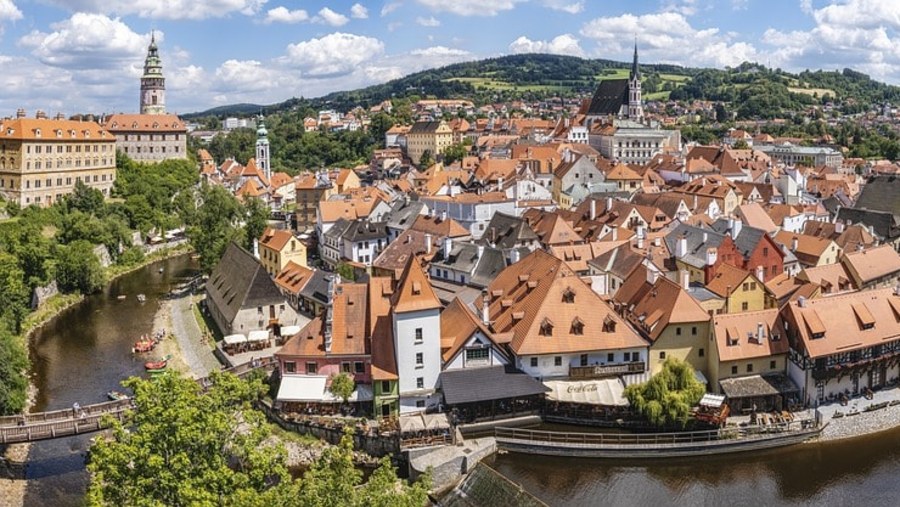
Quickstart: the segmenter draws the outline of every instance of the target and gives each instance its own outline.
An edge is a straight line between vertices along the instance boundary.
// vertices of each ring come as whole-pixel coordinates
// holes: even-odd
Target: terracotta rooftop
[[[669,324],[709,322],[709,314],[686,292],[675,282],[662,275],[658,276],[654,284],[650,284],[647,279],[647,268],[640,264],[624,282],[615,294],[614,299],[629,308],[633,323],[644,330],[651,341],[655,341]]]
[[[715,336],[715,343],[720,361],[735,361],[769,357],[774,355],[785,354],[790,350],[789,341],[777,309],[770,309],[761,311],[716,315],[713,319],[713,328]]]
[[[300,293],[312,277],[313,271],[290,260],[281,272],[274,279],[275,283],[282,289],[296,295]]]
[[[863,284],[872,282],[876,280],[900,273],[900,254],[889,245],[884,245],[877,247],[857,252],[845,253],[841,262],[857,282]]]
[[[281,229],[275,229],[267,227],[259,239],[259,244],[261,245],[280,252],[294,236],[290,231]]]
[[[295,335],[289,338],[285,344],[278,352],[278,356],[288,356],[309,357],[318,356],[365,355],[369,354],[369,333],[367,327],[367,303],[368,289],[367,284],[341,283],[335,285],[332,307],[333,316],[332,323],[332,344],[330,352],[326,352],[325,341],[325,323],[323,315],[316,317],[305,326]]]
[[[705,286],[708,290],[722,297],[728,297],[749,277],[753,275],[749,272],[722,262],[718,267],[714,276]]]
[[[394,313],[403,313],[443,308],[430,284],[427,276],[421,266],[419,258],[413,257],[408,260],[405,268],[392,299],[392,305]]]

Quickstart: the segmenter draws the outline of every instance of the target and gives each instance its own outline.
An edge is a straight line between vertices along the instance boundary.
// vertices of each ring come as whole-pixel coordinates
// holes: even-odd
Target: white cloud
[[[426,6],[435,11],[443,11],[448,12],[462,16],[494,16],[501,12],[513,9],[515,5],[524,0],[491,0],[487,1],[483,0],[416,0],[421,4]]]
[[[807,14],[811,14],[813,11],[812,4],[812,0],[800,0],[800,7],[802,12]]]
[[[48,0],[49,2],[74,12],[89,12],[124,16],[133,15],[145,18],[168,19],[203,19],[221,17],[237,12],[246,15],[255,15],[268,0]]]
[[[290,24],[303,22],[309,20],[308,12],[302,9],[290,10],[283,6],[268,10],[264,23],[286,23]]]
[[[393,2],[386,2],[383,6],[380,12],[380,17],[384,17],[395,11],[401,7],[403,2],[395,1]]]
[[[549,41],[532,40],[524,36],[518,38],[509,45],[509,51],[514,54],[527,53],[547,53],[574,56],[584,56],[584,52],[579,44],[579,40],[570,34],[562,34]]]
[[[732,0],[731,2],[733,11],[734,10],[747,10],[749,7],[749,0]]]
[[[427,18],[421,17],[416,17],[416,23],[422,26],[429,27],[439,27],[441,24],[439,20],[432,16]]]
[[[336,27],[341,26],[349,22],[349,18],[342,14],[336,12],[327,7],[323,7],[313,19],[314,22],[325,24]]]
[[[460,49],[450,48],[443,46],[436,46],[422,49],[417,49],[410,52],[411,55],[416,56],[422,56],[432,58],[466,58],[474,56],[470,52]]]
[[[13,21],[21,19],[23,17],[22,13],[13,2],[12,0],[0,0],[0,21]]]
[[[601,17],[590,21],[583,26],[581,34],[596,41],[598,45],[597,56],[604,58],[630,59],[634,34],[639,33],[638,45],[644,62],[652,61],[690,66],[712,66],[716,67],[735,66],[745,61],[759,61],[759,56],[753,44],[737,41],[733,34],[721,34],[717,28],[695,29],[683,15],[674,11],[637,16],[630,14],[613,17]]]
[[[138,65],[149,43],[149,36],[137,34],[118,18],[112,19],[100,14],[75,13],[71,18],[51,25],[53,32],[46,33],[35,30],[20,39],[18,44],[29,49],[42,63],[52,66],[81,70],[90,69],[121,69],[123,65]],[[158,40],[163,39],[160,33]]]
[[[666,0],[662,10],[665,12],[674,12],[688,17],[696,14],[699,11],[698,0]]]
[[[358,66],[383,54],[385,45],[379,40],[374,38],[345,33],[336,32],[322,37],[289,45],[284,60],[288,65],[298,68],[304,75],[324,77],[346,74],[352,72]]]
[[[566,12],[570,14],[577,14],[583,11],[585,6],[585,0],[579,0],[575,1],[569,0],[543,0],[543,5],[551,9]]]
[[[356,2],[351,8],[350,12],[352,18],[357,19],[366,19],[369,17],[368,10],[366,7]]]

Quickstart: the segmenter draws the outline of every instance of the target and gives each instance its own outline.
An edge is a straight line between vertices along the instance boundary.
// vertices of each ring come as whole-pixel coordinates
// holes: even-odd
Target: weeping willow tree
[[[705,387],[696,379],[693,368],[685,361],[669,358],[663,364],[662,370],[651,378],[648,382],[628,386],[625,390],[625,396],[629,401],[632,407],[652,424],[658,426],[677,426],[684,427],[689,420],[691,408],[698,402],[705,392]]]

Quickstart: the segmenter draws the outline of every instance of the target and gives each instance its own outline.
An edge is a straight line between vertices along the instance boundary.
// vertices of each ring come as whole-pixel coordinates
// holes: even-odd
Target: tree
[[[25,407],[28,382],[26,374],[28,366],[28,359],[25,349],[21,340],[13,336],[4,326],[0,326],[0,387],[0,414],[9,415],[21,412]]]
[[[241,205],[234,196],[221,186],[204,185],[201,189],[198,197],[201,204],[193,214],[193,220],[187,228],[187,235],[196,252],[200,255],[200,263],[202,268],[208,272],[216,265],[224,253],[226,247],[230,241],[240,238],[240,231],[236,225],[243,218]]]
[[[103,269],[98,258],[93,251],[94,247],[90,242],[83,240],[77,240],[69,245],[60,247],[56,267],[56,278],[60,290],[64,292],[71,292],[78,291],[84,294],[90,294],[98,291],[102,288],[104,281]]]
[[[243,206],[246,218],[245,225],[245,248],[251,251],[253,250],[254,242],[260,238],[268,224],[269,212],[268,206],[261,200],[254,197],[250,197],[245,202]]]
[[[420,157],[419,166],[423,168],[427,168],[434,164],[433,156],[430,150],[425,150]]]
[[[93,214],[99,216],[104,215],[104,197],[101,191],[88,186],[80,179],[76,181],[73,193],[66,197],[66,201],[70,209],[76,209],[88,214]]]
[[[738,150],[745,150],[750,148],[750,147],[747,142],[743,139],[739,139],[739,140],[735,142],[732,148]]]
[[[683,427],[687,424],[691,408],[698,402],[705,392],[705,387],[697,380],[692,366],[684,361],[670,358],[665,360],[662,370],[651,378],[648,382],[628,386],[624,393],[633,408],[656,426],[671,426],[675,425]]]
[[[334,272],[344,280],[354,281],[356,278],[356,274],[354,269],[352,265],[342,262],[337,265]]]
[[[355,383],[352,377],[348,373],[342,372],[331,376],[329,390],[333,395],[341,399],[345,405],[352,394],[355,387]]]
[[[457,143],[447,147],[443,152],[443,160],[444,164],[448,165],[461,160],[468,155],[469,151],[467,146],[461,143]]]
[[[0,320],[9,326],[10,331],[17,333],[21,332],[21,325],[25,317],[29,313],[30,292],[28,287],[25,283],[25,274],[20,266],[19,261],[14,255],[5,252],[0,254]]]

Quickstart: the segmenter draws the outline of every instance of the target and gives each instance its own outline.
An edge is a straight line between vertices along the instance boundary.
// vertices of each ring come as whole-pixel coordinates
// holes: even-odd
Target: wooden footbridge
[[[100,431],[107,427],[105,415],[121,420],[127,411],[134,407],[132,399],[122,400],[105,402],[73,408],[0,417],[0,445],[60,438]],[[271,358],[263,358],[222,370],[243,378],[255,371],[262,371],[268,374],[274,370],[276,362]],[[210,386],[211,382],[208,377],[196,380],[204,389]]]

